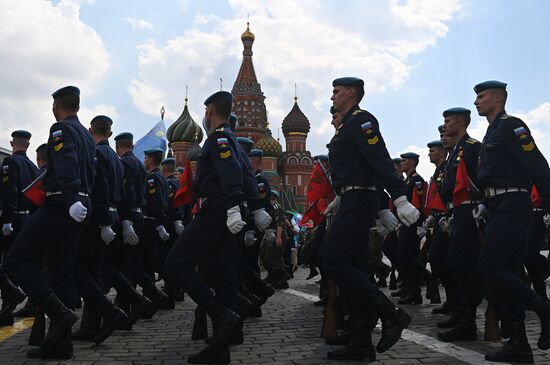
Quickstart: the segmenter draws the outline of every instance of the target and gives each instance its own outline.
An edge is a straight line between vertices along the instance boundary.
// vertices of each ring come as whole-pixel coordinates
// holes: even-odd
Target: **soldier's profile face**
[[[446,135],[451,137],[457,134],[462,126],[463,120],[462,116],[458,115],[452,115],[445,117],[444,122],[445,129],[445,133]]]
[[[487,116],[494,109],[496,105],[496,101],[493,94],[490,89],[481,92],[477,94],[474,104],[480,116]]]
[[[351,94],[350,89],[342,86],[337,86],[333,88],[333,92],[331,98],[333,102],[333,106],[336,111],[341,111],[346,104],[348,104]]]

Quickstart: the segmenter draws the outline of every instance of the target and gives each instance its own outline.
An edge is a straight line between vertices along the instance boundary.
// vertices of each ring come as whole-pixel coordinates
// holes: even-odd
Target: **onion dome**
[[[255,39],[255,35],[250,31],[249,27],[249,23],[247,21],[247,28],[245,32],[241,35],[241,40],[243,41],[247,40],[254,41]]]
[[[279,142],[272,137],[271,129],[266,129],[266,135],[260,139],[254,144],[254,148],[259,149],[263,151],[264,157],[275,157],[277,158],[282,155],[282,148]]]
[[[187,159],[190,161],[197,161],[200,156],[202,150],[201,146],[197,143],[196,143],[191,146],[191,148],[187,151],[186,155],[186,159]]]
[[[193,120],[189,112],[187,104],[187,97],[185,100],[185,105],[184,109],[182,113],[172,125],[168,128],[167,133],[167,138],[170,143],[184,142],[193,143],[195,142],[200,143],[203,138],[203,134],[202,130],[198,124]]]
[[[297,103],[297,97],[295,97],[295,103],[293,107],[289,113],[284,119],[282,125],[283,134],[286,136],[290,133],[302,133],[307,134],[310,129],[310,123],[308,119],[304,114],[299,107]]]

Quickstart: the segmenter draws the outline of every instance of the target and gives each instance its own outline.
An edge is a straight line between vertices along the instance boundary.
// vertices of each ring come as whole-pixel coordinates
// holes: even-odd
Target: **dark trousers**
[[[523,257],[525,266],[532,281],[534,286],[543,286],[545,281],[549,274],[549,266],[546,258],[540,253],[545,241],[546,227],[544,223],[543,218],[546,212],[544,211],[533,211],[529,224],[526,235],[523,248]]]
[[[397,254],[400,269],[406,276],[407,281],[412,289],[420,287],[420,281],[426,277],[426,269],[420,257],[420,240],[416,231],[418,226],[417,222],[409,227],[403,225],[399,228]]]
[[[390,261],[393,269],[398,269],[398,265],[399,263],[397,253],[397,249],[399,242],[397,235],[398,234],[394,231],[386,235],[382,244],[382,251],[384,254]]]
[[[341,288],[348,299],[348,303],[355,303],[354,307],[350,308],[352,315],[357,318],[365,315],[364,311],[382,294],[375,284],[369,280],[367,258],[365,253],[369,243],[369,229],[373,226],[378,210],[378,196],[375,191],[365,190],[355,190],[347,192],[342,196],[340,206],[335,216],[328,234],[328,239],[326,243],[323,265],[326,274]]]
[[[156,243],[159,238],[156,229],[155,221],[151,219],[144,219],[138,244],[131,248],[131,263],[131,279],[143,289],[143,294],[150,299],[156,299],[158,292],[154,279],[154,271],[155,247]]]
[[[8,253],[15,240],[25,224],[28,220],[30,216],[29,214],[14,214],[13,218],[12,223],[13,232],[8,236],[3,236],[0,232],[0,264],[2,264],[7,256]],[[8,278],[3,268],[0,265],[0,283]]]
[[[264,239],[261,247],[260,256],[262,264],[268,273],[269,277],[272,278],[272,282],[275,283],[282,280],[288,280],[290,277],[285,268],[282,259],[283,247],[277,247],[275,241],[268,241]]]
[[[434,231],[432,240],[432,244],[428,258],[432,272],[435,276],[439,278],[443,286],[448,289],[456,284],[451,268],[450,261],[450,238],[448,234],[441,229],[437,222],[434,227]]]
[[[469,204],[454,207],[453,216],[452,241],[450,257],[452,271],[456,277],[461,306],[465,308],[475,308],[481,303],[482,297],[482,284],[476,267],[481,247],[479,232],[476,222],[472,215],[474,205]]]
[[[487,203],[488,213],[488,220],[485,229],[484,240],[477,267],[479,272],[483,275],[494,290],[502,319],[512,321],[523,321],[525,317],[525,309],[535,299],[535,292],[528,287],[517,275],[517,267],[521,265],[522,251],[522,243],[531,218],[531,203],[529,194],[519,192],[506,194],[489,199]]]
[[[198,274],[195,268],[198,258],[210,257],[211,267],[215,270],[208,275],[216,283],[223,280],[223,285],[214,284],[217,289],[216,299],[228,308],[236,308],[237,298],[236,261],[237,243],[236,236],[230,233],[226,225],[226,210],[223,200],[208,199],[201,208],[193,220],[186,226],[184,231],[176,241],[168,255],[165,265],[166,270],[175,288],[183,288],[197,304],[203,305],[215,298],[212,291]]]
[[[47,199],[43,207],[39,208],[29,219],[19,234],[5,260],[4,267],[10,277],[19,285],[32,301],[41,305],[53,292],[68,308],[73,308],[75,304],[75,292],[74,283],[75,265],[77,260],[78,244],[84,224],[75,222],[69,215],[67,207],[61,196],[55,196]],[[47,278],[42,273],[42,266],[44,251],[49,251]],[[90,207],[89,202],[86,198],[84,205]]]

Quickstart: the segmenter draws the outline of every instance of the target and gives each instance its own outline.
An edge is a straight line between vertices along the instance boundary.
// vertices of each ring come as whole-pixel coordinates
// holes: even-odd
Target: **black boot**
[[[208,345],[208,346],[199,352],[188,356],[187,362],[191,364],[228,364],[231,362],[229,349],[227,345],[216,347],[212,345]]]
[[[439,328],[444,329],[449,329],[455,327],[460,321],[460,315],[456,312],[451,314],[451,315],[448,319],[443,321],[437,322],[436,326]]]
[[[507,329],[510,334],[510,340],[504,343],[502,347],[486,354],[484,360],[496,362],[503,362],[526,363],[530,364],[534,363],[533,353],[527,339],[525,331],[525,324],[522,322],[507,322]]]
[[[330,360],[340,360],[344,361],[351,360],[372,362],[376,360],[376,356],[372,342],[371,332],[367,320],[355,320],[351,326],[351,340],[341,348],[327,352],[327,358]]]
[[[80,328],[72,334],[72,339],[78,341],[93,342],[95,337],[99,334],[100,330],[101,322],[101,317],[95,310],[91,309],[88,304],[84,303],[82,311],[82,317],[80,323]]]
[[[452,312],[452,311],[456,309],[456,289],[452,288],[445,287],[446,296],[446,300],[443,304],[442,306],[433,309],[432,312],[434,314],[448,314]]]
[[[0,283],[0,289],[2,293],[2,306],[0,312],[0,318],[11,318],[13,323],[13,312],[17,306],[19,304],[25,300],[26,296],[24,293],[7,278]]]
[[[38,309],[38,306],[33,301],[28,298],[24,306],[24,307],[13,313],[14,317],[35,317],[35,315]]]
[[[45,360],[49,359],[58,360],[68,360],[73,358],[73,345],[71,341],[71,330],[66,330],[59,338],[58,342],[54,343],[46,344],[43,343],[40,347],[31,349],[27,353],[27,357],[31,359],[40,359]],[[50,321],[50,327],[48,333],[52,332],[52,326]]]
[[[535,298],[529,307],[538,315],[541,323],[541,331],[539,339],[537,343],[539,349],[546,350],[550,348],[550,303],[542,298],[538,295],[536,295]]]
[[[476,308],[465,308],[460,311],[460,318],[459,322],[455,327],[450,330],[446,332],[442,332],[438,333],[438,337],[441,341],[445,342],[466,341],[473,341],[477,340],[476,312]]]
[[[212,320],[213,328],[216,328],[211,345],[216,349],[226,345],[229,336],[234,328],[239,322],[240,318],[237,314],[220,304],[216,300],[212,299],[204,305],[205,310]]]
[[[374,303],[374,307],[381,319],[382,323],[382,334],[376,348],[379,353],[383,353],[392,347],[401,337],[402,331],[408,327],[411,321],[411,317],[406,312],[401,309],[396,307],[385,295],[381,294]]]
[[[420,287],[416,285],[410,287],[407,296],[403,298],[398,301],[399,304],[404,304],[419,305],[423,303]]]
[[[133,325],[137,322],[138,319],[143,317],[147,313],[156,312],[157,308],[150,300],[143,296],[141,296],[140,300],[136,303],[131,306],[131,309],[128,313],[127,311],[128,319],[126,323],[116,328],[116,329],[127,330],[131,330]]]
[[[307,276],[306,280],[309,280],[317,276],[319,273],[315,267],[313,265],[311,268],[310,266],[310,271],[308,277]]]
[[[397,288],[397,282],[395,274],[395,270],[392,270],[390,274],[390,278],[389,287],[390,290],[396,290]]]
[[[238,312],[239,316],[243,319],[248,318],[251,314],[257,307],[249,300],[245,297],[239,294],[238,297]]]
[[[128,320],[128,317],[125,312],[118,308],[113,305],[111,315],[103,317],[103,322],[101,328],[99,332],[93,341],[97,344],[100,344],[113,334],[115,329],[122,325],[127,324]]]
[[[48,348],[55,346],[70,332],[72,327],[78,321],[78,316],[73,311],[69,309],[58,299],[56,295],[52,293],[41,306],[41,307],[44,312],[50,319],[50,324],[48,332],[43,342],[41,347]]]

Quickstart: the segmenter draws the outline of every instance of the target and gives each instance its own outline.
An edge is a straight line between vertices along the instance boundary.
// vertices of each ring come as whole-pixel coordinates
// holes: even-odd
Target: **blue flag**
[[[137,141],[134,145],[133,151],[136,157],[142,161],[144,160],[144,151],[153,148],[161,148],[165,153],[167,148],[166,134],[166,130],[165,125],[163,119],[154,125],[154,126],[146,135]]]

